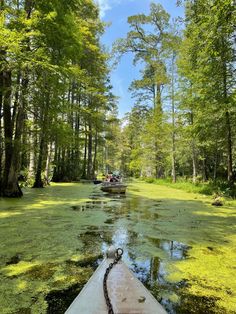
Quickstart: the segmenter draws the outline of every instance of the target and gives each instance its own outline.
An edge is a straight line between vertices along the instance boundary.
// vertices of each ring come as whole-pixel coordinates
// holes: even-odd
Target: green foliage
[[[213,3],[209,1],[200,1],[193,3],[186,1],[186,28],[178,62],[180,77],[181,107],[190,117],[187,127],[186,140],[195,147],[195,155],[198,155],[199,163],[204,159],[215,165],[215,179],[218,171],[219,177],[228,167],[228,181],[232,180],[232,162],[235,151],[234,130],[235,132],[235,106],[232,96],[235,92],[235,76],[233,72],[233,59],[234,51],[232,37],[233,39],[233,25],[236,17],[232,15],[233,7],[232,1],[218,1]],[[213,175],[212,170],[209,170],[211,178]]]
[[[216,181],[202,182],[202,178],[198,178],[198,180],[194,184],[191,179],[183,178],[179,177],[176,183],[172,182],[171,178],[161,179],[149,178],[145,178],[144,176],[143,180],[148,183],[154,183],[158,185],[161,185],[178,189],[183,190],[187,192],[194,193],[198,193],[206,195],[211,195],[214,197],[215,195],[219,195],[227,197],[235,197],[235,186],[233,190],[227,182],[220,180]]]
[[[57,180],[78,180],[82,174],[86,177],[92,177],[98,166],[97,159],[100,155],[99,166],[103,167],[103,155],[104,133],[106,129],[105,123],[107,116],[116,106],[109,82],[108,57],[101,46],[99,40],[104,30],[104,24],[99,20],[98,9],[92,0],[52,1],[33,1],[25,0],[20,2],[4,1],[4,5],[1,11],[0,28],[0,44],[1,48],[0,59],[0,78],[6,70],[10,75],[9,88],[4,87],[4,81],[0,79],[0,89],[3,93],[3,99],[0,97],[1,125],[4,119],[10,120],[6,123],[12,127],[10,139],[4,138],[4,131],[0,129],[5,145],[9,142],[14,142],[14,134],[19,134],[20,148],[17,152],[13,148],[12,155],[18,155],[19,165],[14,162],[15,182],[18,172],[23,168],[29,167],[29,177],[35,176],[35,186],[42,186],[42,175],[45,171],[46,178],[54,168]],[[9,107],[1,105],[5,100],[7,94]],[[4,172],[8,176],[9,171],[5,169],[0,174],[0,180]],[[17,121],[18,112],[22,118],[19,124]],[[7,114],[7,108],[12,108]]]

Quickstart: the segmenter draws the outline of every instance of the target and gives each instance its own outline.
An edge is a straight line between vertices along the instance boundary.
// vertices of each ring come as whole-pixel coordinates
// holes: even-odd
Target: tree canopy
[[[118,117],[118,98],[112,94],[110,76],[109,56],[101,44],[100,39],[105,30],[105,24],[100,20],[98,7],[92,0],[52,1],[16,1],[2,0],[0,6],[0,190],[2,196],[21,196],[22,192],[19,183],[19,177],[34,187],[43,187],[50,181],[76,181],[82,179],[93,179],[96,175],[119,169],[128,176],[166,178],[171,176],[174,183],[178,177],[192,178],[193,182],[209,180],[226,182],[231,190],[235,188],[236,119],[235,68],[235,8],[232,0],[206,1],[178,1],[179,5],[185,5],[185,17],[181,20],[171,20],[169,15],[159,3],[151,3],[149,13],[130,16],[128,22],[130,30],[124,38],[120,38],[114,43],[113,52],[119,58],[128,53],[132,54],[134,66],[139,65],[140,75],[134,78],[130,88],[134,101],[133,109],[121,121]]]

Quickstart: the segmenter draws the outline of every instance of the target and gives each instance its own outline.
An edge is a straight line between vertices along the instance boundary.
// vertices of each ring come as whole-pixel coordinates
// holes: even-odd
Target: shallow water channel
[[[24,197],[20,200],[0,200],[1,270],[0,274],[1,284],[0,288],[2,313],[26,314],[37,313],[63,313],[87,281],[102,259],[102,255],[111,244],[124,250],[123,260],[166,309],[168,313],[236,313],[235,255],[235,240],[236,206],[229,203],[227,207],[217,208],[211,206],[211,200],[204,197],[150,184],[136,182],[130,183],[126,195],[111,195],[101,192],[99,187],[86,184],[58,184],[42,190],[26,189]]]

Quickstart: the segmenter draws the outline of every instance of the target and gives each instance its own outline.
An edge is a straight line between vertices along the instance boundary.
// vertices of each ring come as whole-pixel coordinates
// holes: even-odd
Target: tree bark
[[[9,138],[10,143],[6,150],[6,158],[5,167],[4,184],[4,188],[3,195],[9,197],[21,197],[23,194],[19,186],[18,181],[18,175],[20,163],[20,157],[21,137],[23,128],[24,120],[24,114],[26,103],[26,93],[28,85],[28,78],[26,73],[22,80],[22,96],[19,104],[15,102],[12,117],[11,114],[10,104],[11,100],[11,91],[10,93],[11,79],[9,75],[8,79],[7,88],[10,89],[6,92],[5,99],[6,97],[5,110],[5,115],[6,121],[4,121],[4,126],[8,120],[9,124],[5,133],[5,139]],[[13,141],[13,129],[15,123],[15,135]],[[16,111],[16,120],[14,124],[15,116]],[[17,96],[16,99],[17,102]]]
[[[96,129],[96,132],[94,142],[94,149],[93,164],[93,174],[95,178],[95,172],[97,169],[97,154],[98,138],[98,133]]]
[[[227,165],[228,173],[227,177],[229,184],[233,184],[234,182],[233,172],[232,151],[232,135],[231,128],[230,115],[228,111],[226,111],[226,119],[227,137]]]
[[[85,123],[85,137],[84,146],[84,150],[83,165],[82,178],[86,179],[87,177],[86,178],[87,174],[87,127]]]
[[[47,91],[42,106],[42,115],[41,113],[42,122],[40,136],[40,143],[38,159],[37,164],[37,168],[35,177],[35,181],[33,187],[34,188],[42,188],[44,185],[42,177],[42,173],[45,169],[45,165],[43,165],[43,162],[47,163],[46,162],[46,154],[45,152],[47,144],[48,130],[48,119],[49,119],[48,115],[49,111],[50,93],[46,86],[46,79],[45,82],[45,90]]]
[[[43,188],[43,181],[41,176],[42,170],[43,153],[44,147],[44,137],[42,134],[40,141],[39,155],[38,157],[37,168],[35,177],[35,181],[33,187],[34,188]]]
[[[6,70],[3,74],[3,93],[4,97],[3,106],[4,131],[5,143],[5,162],[4,169],[3,186],[3,190],[7,184],[11,163],[13,146],[12,140],[13,134],[12,126],[11,107],[11,72]]]
[[[172,179],[173,183],[176,183],[176,150],[175,131],[175,101],[174,96],[175,98],[174,83],[174,68],[175,60],[175,56],[173,53],[172,62],[172,66],[171,85],[171,98],[172,116],[171,114],[172,120]]]
[[[195,140],[192,136],[191,144],[192,150],[192,179],[193,183],[196,183],[197,171],[197,164],[196,147]],[[190,115],[190,122],[192,126],[193,124],[193,113],[191,110]]]
[[[88,161],[87,178],[89,179],[93,179],[93,169],[92,152],[92,148],[93,144],[92,146],[93,141],[92,138],[92,125],[91,121],[89,121],[88,138]]]
[[[3,153],[3,141],[2,118],[3,114],[2,110],[3,106],[3,93],[2,95],[3,87],[3,71],[1,71],[0,74],[0,196],[2,193],[2,180],[3,168],[2,161]],[[1,57],[1,53],[0,51],[0,55]]]
[[[12,89],[11,71],[5,71],[3,75],[3,82],[4,98],[3,107],[4,125],[5,147],[5,162],[3,183],[2,194],[7,197],[21,197],[23,194],[18,184],[17,172],[19,164],[19,143],[21,134],[22,118],[23,109],[21,104],[18,110],[16,125],[14,144],[13,141],[13,131],[14,121],[12,120],[11,109],[11,87]]]
[[[234,183],[233,168],[232,155],[232,135],[231,126],[230,115],[228,107],[229,100],[228,99],[227,84],[228,86],[227,77],[227,73],[226,52],[226,48],[225,39],[223,35],[222,37],[222,51],[221,55],[222,65],[222,75],[223,91],[223,101],[226,107],[225,113],[226,125],[227,146],[227,175],[228,183],[231,185],[235,184]]]

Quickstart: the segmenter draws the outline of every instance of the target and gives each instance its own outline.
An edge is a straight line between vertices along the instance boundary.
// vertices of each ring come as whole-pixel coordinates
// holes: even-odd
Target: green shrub
[[[142,178],[145,182],[150,183],[167,186],[170,187],[183,190],[188,192],[204,194],[205,195],[213,195],[214,193],[220,195],[228,197],[236,197],[236,185],[232,186],[234,187],[229,187],[229,186],[228,182],[221,180],[215,181],[211,181],[203,182],[201,176],[197,177],[196,183],[193,183],[191,178],[182,177],[178,178],[177,182],[173,183],[171,177],[164,179],[146,178]]]

